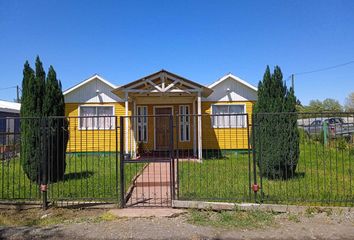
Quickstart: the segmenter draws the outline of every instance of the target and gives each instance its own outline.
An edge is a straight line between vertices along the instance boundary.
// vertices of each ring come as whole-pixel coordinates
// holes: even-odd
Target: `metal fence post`
[[[257,179],[257,175],[256,158],[256,149],[255,138],[256,140],[255,131],[256,133],[255,128],[256,127],[254,113],[252,116],[252,145],[253,163],[253,170],[254,182],[252,186],[252,190],[254,191],[254,199],[256,203],[257,201],[257,194],[258,188]]]
[[[46,210],[48,205],[47,198],[47,194],[48,174],[48,166],[47,162],[48,152],[48,148],[47,144],[48,144],[47,134],[49,134],[49,131],[47,131],[48,126],[46,125],[49,124],[45,121],[48,120],[42,118],[41,121],[40,128],[39,133],[40,131],[40,136],[42,149],[41,154],[41,160],[42,162],[40,172],[40,190],[42,193],[42,206],[43,210]]]
[[[124,208],[125,206],[125,199],[124,194],[125,196],[124,183],[124,149],[124,118],[122,115],[120,118],[120,158],[120,200],[121,206],[119,207]]]
[[[170,136],[170,169],[171,175],[170,173],[171,189],[171,199],[174,200],[175,198],[175,177],[174,158],[174,134],[173,117],[171,114],[169,117]]]

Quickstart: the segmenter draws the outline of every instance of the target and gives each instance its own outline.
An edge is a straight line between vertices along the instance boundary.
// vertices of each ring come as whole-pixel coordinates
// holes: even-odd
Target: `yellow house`
[[[208,149],[248,149],[250,115],[254,103],[257,99],[257,88],[230,73],[224,76],[209,86],[205,86],[165,70],[157,72],[122,86],[116,86],[99,76],[95,75],[65,91],[66,114],[69,120],[69,128],[70,136],[68,146],[68,152],[103,152],[120,151],[123,145],[123,152],[135,155],[142,148],[146,152],[168,151],[172,144],[175,149],[183,150],[200,159],[204,151]],[[123,136],[121,146],[119,139]],[[119,121],[123,115],[123,123]]]

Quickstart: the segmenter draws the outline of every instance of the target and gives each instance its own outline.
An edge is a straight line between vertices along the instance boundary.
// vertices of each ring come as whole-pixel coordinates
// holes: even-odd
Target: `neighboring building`
[[[0,100],[0,145],[13,145],[15,139],[19,139],[19,122],[20,110],[21,104],[13,102],[6,101]]]
[[[154,117],[136,118],[136,122],[129,118],[125,118],[125,152],[134,151],[139,142],[143,142],[144,148],[152,151],[167,150],[168,146],[169,127],[166,115],[191,115],[186,118],[180,118],[174,117],[174,123],[178,122],[178,139],[174,139],[175,144],[180,148],[191,150],[197,158],[201,158],[202,149],[248,149],[248,129],[247,116],[218,116],[228,114],[252,113],[252,107],[257,98],[257,88],[232,74],[228,74],[207,87],[165,70],[157,72],[122,86],[118,87],[107,81],[97,74],[69,89],[64,92],[66,107],[66,115],[70,117],[70,138],[68,146],[68,152],[80,152],[115,151],[115,149],[107,149],[105,145],[116,146],[106,142],[116,142],[115,129],[119,124],[115,122],[117,117],[106,117],[109,116],[150,116],[165,115],[165,117]],[[197,118],[196,115],[203,115]],[[227,134],[224,129],[228,129]]]

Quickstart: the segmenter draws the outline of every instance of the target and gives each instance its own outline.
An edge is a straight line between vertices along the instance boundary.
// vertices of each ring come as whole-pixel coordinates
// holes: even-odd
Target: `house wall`
[[[247,126],[244,128],[213,128],[212,121],[211,117],[203,117],[202,122],[202,139],[203,149],[248,149],[248,133],[251,129],[250,127],[248,130]],[[248,115],[248,123],[251,124],[251,120],[252,110],[254,102],[250,101],[241,101],[215,102],[212,101],[208,102],[202,102],[202,113],[208,115],[212,114],[212,104],[245,104],[246,108],[246,112]]]
[[[89,130],[79,129],[79,105],[103,105],[101,106],[113,105],[115,109],[115,116],[117,116],[116,126],[120,126],[120,116],[125,116],[125,103],[118,97],[112,93],[112,87],[98,80],[94,80],[69,93],[65,96],[66,106],[66,114],[69,118],[69,126],[70,136],[68,144],[68,152],[101,152],[120,151],[120,146],[119,142],[120,134],[120,129],[106,130]],[[211,109],[213,104],[244,104],[246,107],[246,113],[251,114],[253,105],[257,97],[257,92],[232,78],[229,78],[212,87],[213,93],[207,98],[202,98],[202,145],[203,149],[247,149],[250,128],[245,127],[233,128],[215,128],[212,126]],[[154,106],[173,106],[173,111],[175,128],[173,133],[174,137],[175,148],[193,150],[194,142],[194,129],[197,129],[197,118],[194,122],[192,116],[190,120],[190,141],[182,142],[177,139],[177,134],[179,130],[179,126],[176,121],[176,115],[179,114],[179,106],[188,104],[190,107],[190,112],[193,113],[192,95],[188,97],[176,97],[175,101],[179,102],[183,101],[183,104],[178,104],[171,100],[172,96],[167,103],[162,97],[156,103],[156,98],[140,97],[137,102],[136,106],[148,106],[148,115],[154,115]],[[143,144],[145,150],[154,150],[155,134],[154,117],[148,117],[148,141]],[[136,142],[134,141],[133,122],[129,118],[128,125],[128,150],[130,151],[136,147]],[[129,102],[129,108],[128,115],[132,115],[133,104]],[[251,123],[251,115],[247,115],[249,116],[248,122]],[[116,139],[118,139],[118,146],[116,140]]]
[[[116,129],[108,130],[91,130],[79,129],[79,105],[90,106],[114,106],[115,115],[117,118],[116,126],[120,126],[120,120],[119,116],[124,116],[125,112],[124,103],[112,103],[106,103],[102,104],[94,103],[87,103],[83,104],[79,103],[66,103],[65,108],[66,116],[68,116],[69,126],[69,140],[67,150],[67,152],[107,152],[116,151],[116,147],[120,150],[119,142],[116,146],[116,138],[120,136],[120,129],[114,130]]]

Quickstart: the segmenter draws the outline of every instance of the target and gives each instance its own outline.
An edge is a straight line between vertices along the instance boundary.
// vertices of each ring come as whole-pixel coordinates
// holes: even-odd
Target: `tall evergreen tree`
[[[272,75],[270,71],[269,66],[267,66],[263,79],[258,86],[258,99],[254,107],[254,136],[257,161],[259,167],[262,175],[269,178],[287,178],[293,176],[297,165],[299,154],[299,137],[297,125],[296,106],[296,98],[293,89],[288,90],[283,81],[283,76],[280,68],[276,66]]]
[[[20,123],[21,131],[21,163],[25,173],[31,181],[39,183],[40,181],[40,174],[41,154],[39,136],[39,120],[37,112],[37,97],[34,93],[36,92],[36,84],[35,73],[26,60],[23,72],[22,90],[21,105],[21,125]]]
[[[47,77],[45,89],[45,94],[43,102],[43,114],[47,119],[47,136],[50,144],[47,145],[48,167],[49,165],[48,177],[50,182],[55,182],[63,179],[65,171],[66,165],[65,158],[65,154],[68,138],[68,131],[67,129],[68,125],[67,120],[63,117],[65,114],[65,107],[64,98],[62,92],[61,82],[57,80],[56,73],[53,67],[50,66]]]
[[[65,154],[68,138],[68,125],[67,121],[64,117],[65,113],[65,107],[61,84],[57,79],[54,68],[50,66],[47,79],[42,63],[37,55],[35,66],[37,71],[32,70],[27,60],[24,66],[22,87],[23,91],[21,102],[22,103],[21,110],[21,139],[22,143],[21,148],[21,163],[26,174],[30,180],[39,184],[47,184],[48,180],[51,182],[62,180],[65,172]]]
[[[36,57],[35,68],[35,82],[34,86],[35,86],[33,95],[34,94],[36,97],[36,112],[38,117],[43,116],[43,110],[42,112],[43,104],[43,98],[45,94],[45,82],[46,74],[43,68],[43,66],[39,56]]]

